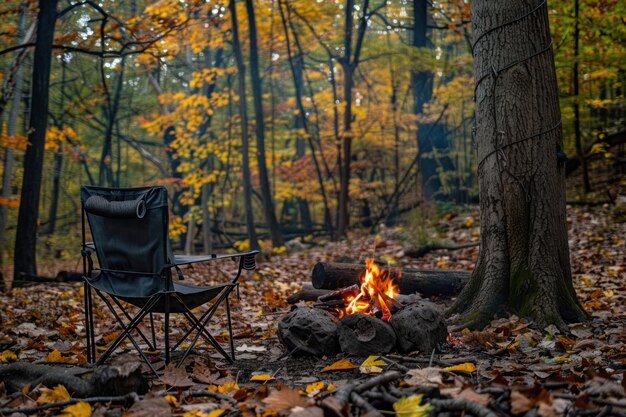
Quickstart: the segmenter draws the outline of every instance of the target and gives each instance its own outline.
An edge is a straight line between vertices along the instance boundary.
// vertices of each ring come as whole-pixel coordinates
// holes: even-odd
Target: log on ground
[[[395,277],[401,294],[410,294],[418,292],[427,297],[435,295],[457,295],[469,279],[472,273],[464,271],[440,270],[428,270],[405,268],[398,275],[398,269],[391,268],[389,272]],[[339,263],[316,263],[312,273],[312,284],[315,289],[334,289],[346,287],[359,283],[359,275],[364,268],[363,264]]]

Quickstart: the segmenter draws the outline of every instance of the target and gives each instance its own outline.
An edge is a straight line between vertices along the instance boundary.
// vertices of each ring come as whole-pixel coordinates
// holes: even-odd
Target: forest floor
[[[462,330],[450,334],[442,351],[431,356],[430,352],[384,360],[378,366],[387,380],[359,386],[349,401],[354,405],[364,398],[386,415],[395,410],[404,417],[419,417],[431,410],[450,416],[465,413],[484,417],[501,415],[554,416],[626,416],[626,223],[613,222],[610,207],[568,208],[568,218],[572,267],[576,291],[590,315],[589,322],[572,324],[565,335],[553,327],[542,329],[515,315],[498,318],[481,331]],[[132,404],[82,400],[65,411],[67,416],[104,415],[160,416],[178,415],[215,417],[239,412],[251,416],[291,415],[297,417],[347,416],[349,411],[332,394],[377,377],[370,368],[359,367],[366,358],[349,357],[342,370],[325,370],[343,356],[316,358],[291,357],[276,336],[277,323],[291,308],[284,300],[308,282],[314,263],[348,257],[358,261],[371,256],[403,266],[431,269],[472,270],[478,253],[477,247],[451,251],[436,251],[416,260],[403,256],[409,248],[431,241],[477,242],[479,238],[478,213],[472,211],[443,213],[441,220],[426,225],[418,219],[401,228],[385,228],[376,235],[355,233],[343,242],[327,242],[317,239],[295,244],[286,253],[270,256],[259,262],[257,270],[241,278],[241,299],[232,303],[237,362],[228,365],[215,350],[202,348],[187,360],[186,372],[168,368],[162,378],[151,381],[150,393]],[[82,287],[79,283],[59,283],[16,289],[0,296],[0,362],[62,363],[65,367],[85,364]],[[54,414],[75,400],[58,404],[72,395],[54,387],[37,386],[36,382],[16,394],[7,392],[0,381],[0,414],[8,414],[16,408],[31,407],[29,413]],[[119,331],[100,304],[96,310],[96,328],[99,341],[109,340]],[[206,284],[208,276],[220,280],[224,271],[212,265],[186,269],[189,282]],[[208,330],[221,341],[226,341],[223,310]],[[78,267],[76,260],[70,263],[51,263],[39,268],[50,273]],[[438,298],[430,300],[445,310],[454,299]],[[174,330],[181,334],[184,323],[174,320]],[[360,403],[363,413],[381,415]],[[210,394],[189,395],[189,389]]]

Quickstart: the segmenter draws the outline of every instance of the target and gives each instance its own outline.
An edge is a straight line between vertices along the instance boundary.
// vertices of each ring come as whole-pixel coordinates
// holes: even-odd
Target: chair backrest
[[[161,186],[120,189],[88,186],[81,186],[81,203],[86,214],[96,249],[97,258],[102,269],[119,270],[154,274],[159,273],[168,260],[168,223],[167,190]]]

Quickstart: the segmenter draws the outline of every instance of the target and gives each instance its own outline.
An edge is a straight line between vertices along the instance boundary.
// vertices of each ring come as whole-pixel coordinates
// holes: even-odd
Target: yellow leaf
[[[12,362],[17,360],[17,357],[15,353],[9,350],[6,350],[1,353],[0,354],[0,362]]]
[[[321,381],[311,383],[306,386],[305,390],[306,394],[312,394],[313,392],[317,393],[323,389],[325,385],[325,383]]]
[[[323,372],[328,372],[333,371],[348,370],[357,368],[357,366],[352,363],[349,359],[345,358],[344,358],[337,361],[332,364],[325,367],[320,371]]]
[[[223,414],[225,410],[220,408],[213,410],[208,413],[206,413],[200,410],[192,410],[188,411],[183,414],[183,417],[218,417],[222,414]]]
[[[407,397],[403,397],[392,405],[398,417],[424,417],[428,415],[432,407],[428,404],[420,405],[423,395],[419,394],[420,395],[414,395]]]
[[[227,382],[218,386],[212,384],[208,386],[208,391],[222,393],[228,393],[236,391],[238,391],[240,388],[236,382]]]
[[[382,373],[383,369],[377,366],[361,366],[359,369],[361,373],[366,374],[378,374]]]
[[[443,369],[444,371],[453,372],[462,372],[471,373],[476,371],[476,366],[472,363],[467,362],[460,364],[444,368]]]
[[[326,388],[327,391],[331,391],[337,388],[334,384],[330,383]]]
[[[250,380],[250,381],[265,382],[271,381],[276,379],[271,375],[267,374],[256,374],[258,375],[253,375]]]
[[[69,400],[70,396],[66,388],[62,385],[58,385],[53,389],[44,389],[37,401],[38,404],[45,404],[53,402],[64,401]]]
[[[172,406],[177,406],[178,401],[176,397],[172,395],[165,395],[165,400]]]
[[[92,412],[92,408],[87,402],[79,401],[78,403],[65,407],[62,411],[58,416],[63,417],[87,417],[91,416]]]
[[[604,296],[607,298],[612,298],[614,295],[614,291],[612,290],[607,290],[603,291]]]
[[[70,358],[63,357],[60,351],[56,349],[48,353],[47,360],[48,362],[59,363],[73,363],[77,362],[74,359]]]
[[[361,367],[374,366],[385,366],[386,364],[385,360],[380,359],[380,356],[372,355],[371,355],[360,365]]]

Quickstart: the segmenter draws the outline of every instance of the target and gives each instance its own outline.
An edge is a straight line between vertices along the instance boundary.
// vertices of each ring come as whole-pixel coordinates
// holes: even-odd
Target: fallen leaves
[[[476,372],[476,367],[473,363],[468,362],[455,365],[451,366],[444,368],[443,367],[443,371],[452,372],[460,372],[471,373]]]
[[[342,371],[349,370],[357,368],[357,366],[350,361],[350,360],[346,358],[343,358],[323,368],[320,372]]]
[[[17,360],[17,357],[15,353],[9,350],[6,350],[1,353],[0,354],[0,362],[13,362]]]
[[[41,393],[41,394],[37,400],[37,404],[44,404],[62,401],[70,400],[70,395],[64,385],[58,385],[52,389],[44,388]]]
[[[432,408],[431,404],[426,404],[420,405],[422,400],[423,394],[415,395],[407,397],[403,397],[393,404],[393,408],[396,413],[397,417],[423,417],[427,416]]]
[[[311,404],[308,399],[300,395],[296,390],[284,386],[277,390],[272,391],[269,396],[262,400],[269,410],[278,412],[292,409],[295,407],[305,407]]]
[[[420,369],[412,369],[407,372],[409,378],[405,379],[406,383],[412,386],[427,386],[436,387],[442,384],[441,368],[431,367]]]
[[[65,407],[57,417],[87,417],[91,416],[92,412],[92,408],[87,402],[80,401],[75,404]]]
[[[170,387],[181,388],[185,388],[193,386],[194,384],[184,368],[184,367],[177,368],[175,363],[171,362],[165,369],[163,374],[159,380],[165,385]]]
[[[257,382],[264,382],[272,381],[276,379],[273,375],[267,374],[254,374],[250,379],[250,381]]]

